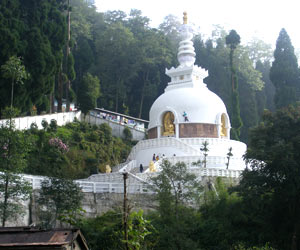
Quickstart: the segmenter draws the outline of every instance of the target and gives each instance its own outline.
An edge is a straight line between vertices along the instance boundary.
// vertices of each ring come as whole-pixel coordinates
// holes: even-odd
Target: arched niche
[[[162,118],[161,135],[164,136],[175,136],[175,117],[173,113],[174,112],[169,111],[165,111],[167,112],[163,113]]]

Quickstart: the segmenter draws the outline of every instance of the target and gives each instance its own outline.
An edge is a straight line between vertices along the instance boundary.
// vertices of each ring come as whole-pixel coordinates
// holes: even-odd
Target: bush
[[[133,136],[131,130],[127,127],[125,127],[123,131],[123,137],[125,141],[129,141],[128,142],[132,140]]]
[[[49,127],[51,131],[56,132],[57,130],[57,121],[55,119],[51,119],[50,126]]]
[[[42,120],[41,124],[44,130],[47,130],[49,125],[47,121],[48,120]]]

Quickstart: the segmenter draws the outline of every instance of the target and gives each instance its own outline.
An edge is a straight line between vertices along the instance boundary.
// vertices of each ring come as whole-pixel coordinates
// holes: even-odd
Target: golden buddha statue
[[[220,133],[221,137],[227,137],[227,132],[225,119],[225,115],[223,114],[222,113],[221,120],[221,129]]]
[[[163,136],[170,136],[175,134],[174,117],[173,113],[169,111],[165,113],[163,119]]]
[[[105,168],[105,173],[111,173],[112,171],[111,172],[111,167],[108,165],[106,165]]]
[[[149,171],[152,172],[156,172],[156,168],[154,162],[152,161],[150,161],[149,166]]]

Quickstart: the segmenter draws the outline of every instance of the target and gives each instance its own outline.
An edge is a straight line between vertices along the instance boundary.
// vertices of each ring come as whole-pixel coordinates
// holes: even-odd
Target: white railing
[[[209,168],[190,168],[189,171],[197,176],[206,177],[227,177],[236,178],[240,178],[240,176],[243,171],[241,170],[220,169],[213,168],[215,169]]]
[[[114,172],[119,172],[119,170],[123,168],[127,163],[128,165],[128,162],[125,162],[121,163],[115,166],[111,167],[113,173]]]
[[[247,147],[245,143],[238,141],[228,139],[212,138],[181,138],[180,140],[186,143],[187,144],[192,145],[197,147],[201,147],[205,141],[208,143],[208,149],[211,147],[213,149],[224,151],[227,153],[229,148],[232,147],[233,153],[233,154],[242,155],[246,152]]]
[[[82,180],[75,180],[75,183],[77,183],[83,192],[98,193],[124,193],[123,177],[121,173],[111,173],[109,174],[99,174],[90,176],[88,179]],[[148,173],[137,173],[136,175],[130,174],[128,182],[128,193],[153,193],[153,191],[148,183],[150,177],[158,174],[158,172],[152,173],[146,172]],[[239,178],[243,170],[224,169],[213,168],[193,167],[189,167],[189,172],[193,173],[199,177],[222,177]],[[40,176],[26,175],[22,175],[23,178],[31,184],[34,190],[41,188],[41,183],[46,177]]]
[[[122,182],[123,180],[123,179],[122,175],[118,172],[112,172],[114,173],[104,174],[106,173],[96,174],[92,175],[85,179],[79,180],[78,181],[96,182],[102,182],[111,183]]]
[[[32,185],[32,189],[34,190],[36,189],[40,189],[41,187],[41,182],[47,178],[43,176],[24,175],[22,175],[23,179],[28,182]]]
[[[186,143],[181,141],[181,140],[171,137],[165,137],[167,138],[151,139],[139,141],[137,145],[135,145],[131,151],[130,155],[128,157],[130,160],[135,158],[137,152],[144,149],[154,148],[163,147],[169,147],[171,146],[177,148],[190,155],[201,155],[201,151],[194,148]]]
[[[132,126],[129,124],[123,124],[119,122],[112,120],[105,119],[89,114],[85,116],[85,121],[91,124],[100,125],[104,123],[108,124],[112,129],[112,134],[115,136],[119,137],[123,137],[123,131],[125,127],[129,128],[131,131],[132,135],[132,139],[137,141],[142,140],[145,138],[145,133],[146,129],[144,128],[140,128]],[[84,120],[84,118],[81,119]]]
[[[178,162],[185,162],[189,167],[201,167],[201,164],[197,166],[195,166],[195,163],[199,161],[203,162],[204,158],[203,156],[178,156],[174,157],[169,157],[165,159],[169,161],[174,165]],[[209,168],[226,168],[226,165],[228,161],[227,157],[217,156],[207,156],[206,159],[206,167]],[[245,168],[246,166],[245,162],[241,158],[237,157],[231,157],[229,163],[229,169],[241,170]]]
[[[123,114],[112,111],[106,110],[103,108],[96,108],[91,111],[90,112],[91,115],[107,120],[108,120],[125,125],[126,126],[133,128],[136,130],[140,130],[141,131],[146,132],[145,124],[146,126],[149,122],[149,121],[138,118]]]
[[[189,167],[188,170],[189,172],[195,174],[200,180],[202,176],[203,177],[225,177],[236,178],[240,178],[243,171],[243,170],[223,169],[214,168],[194,167]],[[149,172],[145,173],[137,173],[136,176],[148,182],[151,178],[151,177],[155,176],[160,173],[158,172],[156,172],[152,173]]]
[[[137,167],[136,164],[136,160],[132,160],[129,162],[120,169],[119,172],[130,172]]]
[[[104,122],[109,122],[120,125],[121,126],[128,127],[134,130],[140,131],[145,133],[147,129],[144,126],[144,124],[140,125],[132,124],[127,124],[121,121],[120,119],[104,118],[97,114],[93,111],[90,111],[90,112],[87,117],[89,122],[92,122],[97,123],[94,121],[99,120],[100,120]],[[92,121],[90,120],[94,118],[94,120]]]
[[[73,111],[71,112],[66,112],[50,114],[33,116],[29,116],[16,118],[13,119],[15,126],[17,130],[26,130],[30,128],[31,124],[35,123],[37,125],[38,129],[42,129],[43,128],[41,124],[43,120],[45,120],[50,124],[51,120],[56,120],[58,126],[62,126],[66,124],[74,121],[74,117],[81,121],[81,111]],[[0,120],[0,126],[2,125],[6,125],[6,124],[8,120],[4,119],[5,120]]]
[[[76,180],[73,182],[77,183],[83,192],[102,193],[123,193],[124,188],[123,183],[123,177],[121,173],[117,173],[114,177],[113,174],[99,174],[98,177],[100,177],[97,181]],[[131,178],[128,182],[128,193],[150,193],[152,192],[147,183],[140,178],[135,176],[135,178]],[[32,185],[33,190],[40,189],[42,181],[48,177],[28,175],[22,175],[23,179],[28,182]],[[105,181],[103,182],[98,180],[105,176]],[[116,176],[121,178],[115,178]]]
[[[82,189],[83,192],[100,193],[124,193],[124,185],[121,181],[121,183],[107,183],[78,181],[76,181]],[[142,184],[130,184],[132,183],[128,184],[127,192],[130,193],[153,193],[153,192],[149,186],[149,185],[141,183]]]

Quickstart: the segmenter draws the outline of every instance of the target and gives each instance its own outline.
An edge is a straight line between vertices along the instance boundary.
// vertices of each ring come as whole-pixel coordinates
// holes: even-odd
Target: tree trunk
[[[230,60],[231,76],[232,92],[233,92],[235,88],[234,77],[234,72],[233,61],[234,49],[231,49],[230,52]]]
[[[70,39],[70,0],[68,0],[68,8],[67,12],[68,24],[68,36],[66,50],[66,59],[67,65],[66,65],[67,70],[67,74],[68,76],[69,68],[69,63],[68,63],[70,51],[70,45],[69,47]],[[68,78],[66,85],[66,111],[69,112],[70,110],[70,98],[69,94],[70,90],[70,81]]]
[[[299,249],[297,247],[298,244],[297,243],[298,227],[299,221],[298,213],[299,201],[297,197],[296,196],[294,203],[293,201],[294,205],[292,207],[292,212],[294,220],[294,226],[293,233],[291,241],[291,250],[295,250]]]
[[[296,229],[293,234],[292,239],[291,250],[297,250],[297,238]]]
[[[115,104],[115,112],[118,112],[119,95],[119,90],[121,82],[121,81],[120,77],[117,81],[116,89]]]
[[[62,103],[63,89],[62,74],[62,66],[61,64],[61,69],[59,73],[58,74],[58,90],[57,105],[57,112],[62,112]]]
[[[128,214],[127,197],[127,184],[126,182],[128,177],[128,173],[123,173],[124,186],[124,190],[123,207],[123,223],[124,233],[125,249],[128,250],[129,250],[128,239],[128,223],[127,225],[128,218]]]
[[[12,79],[12,83],[11,94],[11,110],[13,106],[13,98],[14,84],[14,79]]]
[[[7,211],[8,195],[8,189],[9,179],[8,175],[6,175],[5,182],[4,198],[3,210],[2,217],[2,227],[5,227],[6,219],[7,215]]]
[[[149,73],[149,69],[145,74],[144,72],[143,82],[143,86],[141,94],[141,100],[140,105],[138,118],[141,118],[143,105],[145,93],[144,94],[146,85],[147,81],[148,83]]]
[[[118,94],[119,96],[118,91],[118,86],[116,90],[115,103],[115,112],[118,112]]]

